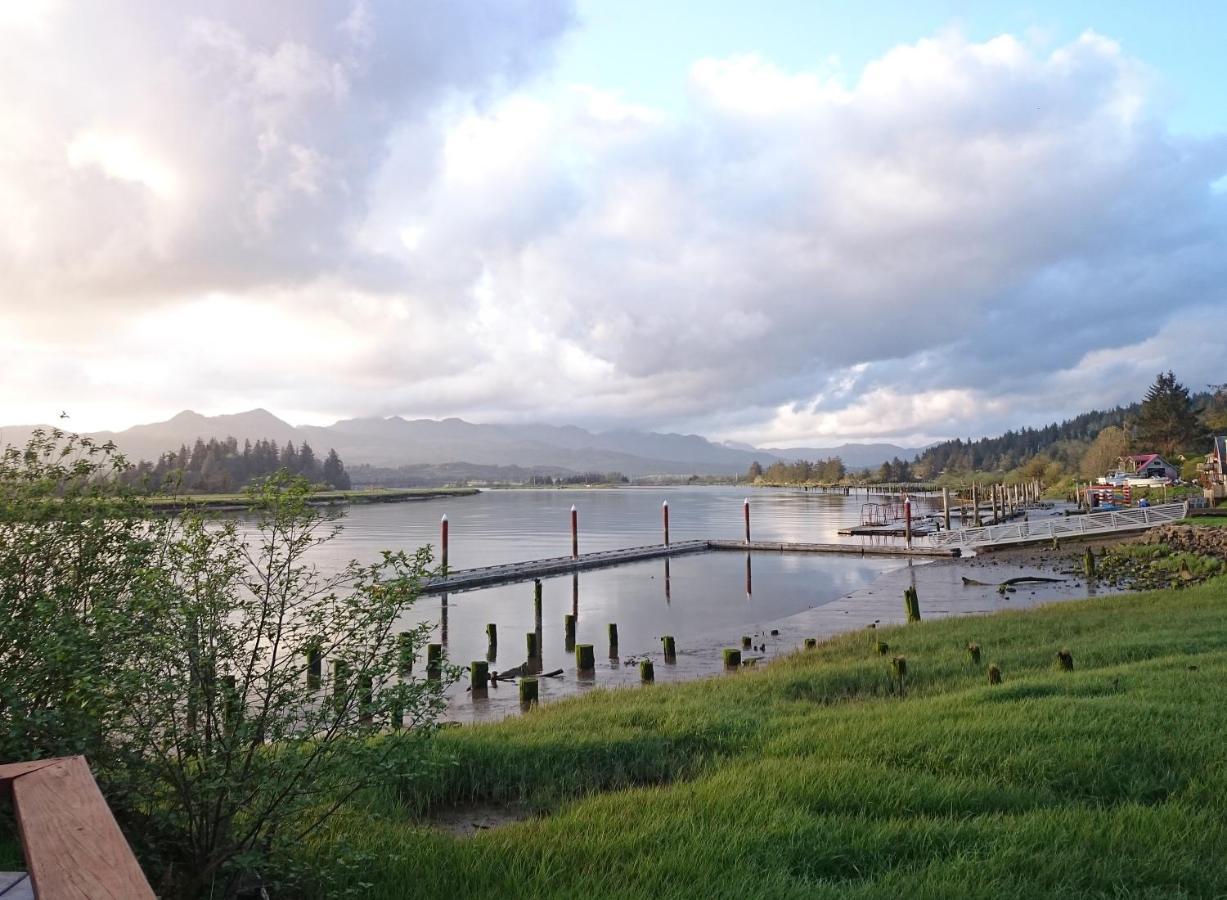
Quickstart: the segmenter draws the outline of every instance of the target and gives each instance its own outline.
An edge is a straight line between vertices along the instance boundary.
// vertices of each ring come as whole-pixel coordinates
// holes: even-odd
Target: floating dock
[[[422,594],[450,593],[556,575],[609,567],[648,560],[716,551],[791,553],[814,553],[935,558],[948,558],[955,555],[953,550],[946,548],[837,544],[766,541],[722,540],[690,540],[596,552],[452,571],[445,577],[437,577],[424,582],[421,589]]]

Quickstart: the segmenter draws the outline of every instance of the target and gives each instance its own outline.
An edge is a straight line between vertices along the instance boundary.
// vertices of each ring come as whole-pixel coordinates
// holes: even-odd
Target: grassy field
[[[1182,524],[1187,524],[1202,527],[1215,527],[1220,528],[1227,527],[1227,515],[1210,515],[1206,516],[1196,516],[1183,520]]]
[[[539,709],[503,724],[449,730],[437,740],[433,764],[339,819],[306,850],[317,858],[349,862],[344,880],[363,897],[515,898],[828,897],[1202,897],[1227,895],[1227,699],[1227,577],[1191,588],[1068,603],[1032,610],[849,634],[766,668],[678,686],[599,692]],[[503,807],[530,817],[464,840],[426,825],[431,812],[474,803]],[[890,657],[907,657],[906,694],[901,696],[890,675]],[[1058,670],[1054,654],[1065,647],[1073,654],[1074,672]],[[999,664],[1004,683],[990,687],[985,670]],[[968,659],[969,641],[983,648],[979,665]],[[889,642],[889,655],[877,655],[876,640]]]
[[[316,491],[311,496],[311,502],[321,504],[375,503],[407,501],[442,496],[463,496],[477,494],[477,490],[473,488],[459,488],[440,487],[397,489],[383,488]],[[150,497],[146,502],[152,509],[167,510],[190,508],[210,508],[239,509],[251,505],[251,499],[246,493],[225,493],[221,494],[198,494]]]

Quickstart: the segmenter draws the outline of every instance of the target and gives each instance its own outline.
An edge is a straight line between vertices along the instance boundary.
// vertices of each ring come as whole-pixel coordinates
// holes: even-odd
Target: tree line
[[[346,490],[351,489],[351,479],[334,448],[321,460],[306,441],[297,446],[292,441],[281,447],[273,440],[246,440],[240,450],[236,437],[222,439],[197,439],[191,448],[182,444],[178,451],[165,452],[156,462],[143,460],[125,469],[121,477],[125,484],[155,492],[222,493],[234,492],[282,470],[333,489]]]

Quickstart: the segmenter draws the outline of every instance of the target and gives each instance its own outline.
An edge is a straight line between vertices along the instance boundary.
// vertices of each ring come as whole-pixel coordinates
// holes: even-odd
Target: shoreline
[[[472,496],[480,493],[478,488],[441,487],[436,488],[382,489],[359,489],[344,491],[322,491],[312,494],[307,503],[312,506],[340,506],[422,501],[445,497]],[[251,509],[255,504],[243,494],[232,493],[216,495],[202,494],[149,498],[142,501],[152,512],[176,512],[192,509],[204,509],[223,512],[237,512]]]
[[[904,624],[903,591],[910,586],[918,590],[922,620],[980,615],[1029,609],[1052,604],[1127,593],[1127,589],[1092,583],[1076,570],[1077,555],[1068,549],[1028,546],[973,557],[928,560],[900,559],[900,565],[881,574],[865,587],[783,618],[745,624],[736,635],[728,630],[677,636],[677,661],[666,663],[659,648],[644,648],[607,659],[598,647],[595,675],[580,678],[573,664],[564,668],[562,677],[539,679],[540,702],[542,706],[597,690],[639,688],[638,662],[645,659],[653,661],[656,684],[674,684],[714,677],[734,677],[736,672],[723,669],[722,650],[741,647],[742,634],[749,636],[755,649],[742,651],[742,660],[754,659],[750,666],[764,666],[803,649],[807,637],[821,642],[847,633],[866,632],[866,641],[872,640],[875,628]],[[466,725],[498,721],[521,715],[515,682],[490,689],[485,699],[473,699],[462,687],[451,697],[443,721]],[[1020,585],[1002,595],[996,586],[1005,579],[1026,576],[1061,577],[1061,581]],[[983,584],[964,584],[964,576]]]

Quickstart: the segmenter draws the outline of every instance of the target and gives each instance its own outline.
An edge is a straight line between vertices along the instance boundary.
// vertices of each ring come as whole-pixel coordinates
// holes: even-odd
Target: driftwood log
[[[962,579],[964,586],[1010,586],[1027,583],[1051,583],[1062,582],[1066,579],[1059,578],[1032,576],[1025,576],[1008,579],[999,583],[987,583],[968,578],[964,576]]]

